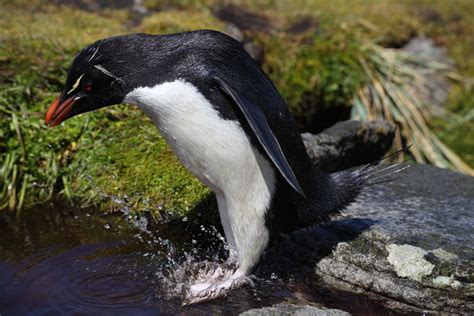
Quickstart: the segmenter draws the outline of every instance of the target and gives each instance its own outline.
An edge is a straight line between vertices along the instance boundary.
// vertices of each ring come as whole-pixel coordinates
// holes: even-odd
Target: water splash
[[[157,235],[148,229],[148,219],[135,213],[132,205],[128,202],[129,198],[126,194],[119,196],[107,193],[94,183],[92,177],[88,176],[88,180],[93,189],[98,193],[101,198],[109,200],[118,207],[119,211],[125,215],[125,219],[141,231],[133,236],[141,242],[151,246],[155,249],[142,255],[150,260],[157,260],[155,276],[158,289],[164,299],[171,301],[179,300],[183,302],[190,297],[189,289],[194,284],[204,282],[208,280],[222,280],[233,274],[237,267],[236,257],[231,257],[223,262],[219,249],[228,252],[229,245],[216,227],[212,226],[207,227],[196,223],[189,223],[189,217],[183,217],[180,221],[189,224],[199,225],[199,235],[191,238],[190,243],[178,249],[172,241]],[[213,246],[216,251],[206,253],[206,259],[202,260],[203,250],[198,248],[198,239],[205,240]]]
[[[96,184],[93,180],[92,176],[88,175],[86,177],[87,181],[88,179],[89,184],[94,190],[102,199],[110,201],[118,207],[119,211],[123,213],[126,219],[136,227],[144,232],[149,232],[147,229],[148,224],[148,220],[143,216],[138,215],[133,210],[133,206],[128,202],[129,198],[125,193],[123,196],[110,194],[106,192]],[[144,203],[148,203],[146,199]]]

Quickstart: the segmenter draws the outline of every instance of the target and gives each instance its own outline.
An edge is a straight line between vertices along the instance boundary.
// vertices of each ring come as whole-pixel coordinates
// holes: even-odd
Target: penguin
[[[79,114],[120,103],[136,105],[150,118],[184,166],[215,193],[220,218],[226,240],[230,247],[230,257],[236,257],[237,267],[234,273],[224,280],[204,282],[191,286],[192,302],[215,297],[241,284],[257,265],[265,250],[281,233],[286,233],[324,221],[331,214],[339,211],[354,201],[366,182],[366,170],[325,173],[311,161],[286,103],[270,79],[235,39],[214,30],[200,30],[167,35],[131,34],[102,39],[81,50],[70,66],[64,88],[46,113],[46,124],[51,127]]]

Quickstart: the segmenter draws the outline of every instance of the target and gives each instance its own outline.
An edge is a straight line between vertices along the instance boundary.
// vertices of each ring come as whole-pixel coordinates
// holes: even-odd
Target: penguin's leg
[[[190,296],[187,303],[190,304],[199,302],[220,296],[230,290],[240,286],[248,281],[248,276],[259,261],[269,241],[269,232],[265,226],[265,210],[259,210],[246,208],[242,208],[231,201],[227,200],[225,204],[229,207],[225,211],[229,216],[229,220],[236,243],[236,247],[238,259],[238,268],[232,274],[226,273],[219,275],[211,276],[208,281],[192,285],[190,289]]]
[[[271,203],[272,196],[275,190],[275,174],[269,162],[255,150],[250,156],[254,163],[248,162],[245,168],[241,168],[238,173],[234,174],[236,181],[228,182],[224,195],[219,198],[218,202],[221,219],[229,243],[235,243],[238,260],[238,268],[230,274],[225,273],[216,279],[214,275],[205,282],[192,285],[190,289],[190,297],[187,303],[193,303],[220,296],[228,290],[235,288],[246,282],[248,276],[259,261],[269,241],[270,233],[265,224],[266,213]]]
[[[236,244],[234,236],[232,230],[231,224],[228,213],[225,198],[222,193],[217,193],[216,191],[216,196],[221,224],[222,224],[226,241],[229,247],[229,261],[233,260],[237,255]]]
[[[265,218],[266,208],[261,209],[247,205],[240,205],[240,201],[234,202],[228,201],[231,224],[232,229],[236,242],[238,261],[239,266],[234,276],[248,275],[258,263],[269,241],[269,232],[265,224]]]

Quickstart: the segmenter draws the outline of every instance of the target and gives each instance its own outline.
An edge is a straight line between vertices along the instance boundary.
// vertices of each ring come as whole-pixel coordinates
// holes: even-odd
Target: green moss
[[[79,190],[90,188],[88,176],[103,191],[109,195],[121,197],[127,194],[129,203],[139,210],[147,208],[157,209],[163,208],[174,213],[182,213],[193,207],[204,197],[208,194],[208,190],[181,165],[158,132],[156,128],[145,116],[141,111],[125,106],[117,106],[107,112],[91,117],[89,121],[90,126],[78,143],[78,150],[74,167],[81,169],[80,178],[75,180],[72,186]],[[88,189],[85,193],[89,195],[94,201],[98,192]],[[115,205],[107,203],[105,208],[109,209]]]
[[[442,118],[438,118],[433,124],[436,128],[438,134],[441,140],[448,144],[452,149],[462,157],[465,162],[471,166],[474,166],[474,154],[473,150],[474,146],[474,137],[472,137],[474,126],[474,88],[465,88],[461,86],[457,86],[452,89],[448,102],[449,109],[456,113],[452,120],[447,121]]]
[[[204,9],[197,10],[193,9],[184,11],[175,9],[158,12],[144,19],[138,28],[139,31],[144,32],[158,34],[164,34],[188,31],[199,29],[213,29],[222,31],[224,28],[224,24],[215,18],[210,10],[211,9],[202,8]]]
[[[111,195],[129,195],[129,201],[137,210],[158,206],[175,212],[183,212],[195,205],[208,191],[182,167],[160,137],[156,129],[141,112],[134,108],[112,107],[72,119],[51,130],[44,125],[44,113],[62,88],[67,68],[79,49],[100,38],[126,32],[127,14],[119,11],[106,12],[99,16],[65,7],[60,8],[44,5],[31,11],[25,10],[22,2],[4,6],[0,12],[0,23],[2,43],[0,47],[0,81],[2,85],[0,92],[0,208],[16,209],[49,200],[58,195],[85,203],[98,203],[104,209],[110,210],[114,207],[109,200],[102,200],[86,176],[90,177],[103,191]],[[168,27],[173,32],[173,27],[164,22],[163,31]]]
[[[281,92],[290,107],[300,128],[313,125],[318,113],[326,108],[337,107],[349,107],[355,91],[360,88],[364,81],[363,73],[359,63],[362,55],[367,53],[362,40],[355,34],[342,29],[343,25],[330,22],[320,23],[318,33],[310,32],[297,36],[270,37],[262,35],[258,37],[260,44],[266,48],[266,61],[264,68]]]

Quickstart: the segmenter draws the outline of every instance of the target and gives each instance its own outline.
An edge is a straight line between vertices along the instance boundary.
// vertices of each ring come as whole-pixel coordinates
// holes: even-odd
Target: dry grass
[[[366,59],[361,58],[360,63],[365,74],[366,84],[356,92],[353,102],[353,109],[352,113],[354,118],[369,121],[380,117],[399,127],[394,147],[398,150],[403,148],[402,139],[412,145],[409,149],[415,160],[420,163],[430,163],[437,166],[457,170],[470,175],[474,175],[474,170],[470,167],[440,140],[430,128],[429,123],[433,118],[432,114],[434,110],[442,111],[447,119],[451,116],[448,111],[425,103],[420,96],[429,94],[430,76],[436,76],[440,74],[457,80],[461,77],[449,64],[435,61],[426,58],[414,56],[404,52],[372,45],[371,49],[372,53],[367,55]]]

